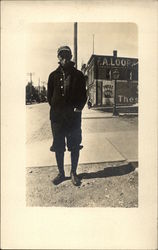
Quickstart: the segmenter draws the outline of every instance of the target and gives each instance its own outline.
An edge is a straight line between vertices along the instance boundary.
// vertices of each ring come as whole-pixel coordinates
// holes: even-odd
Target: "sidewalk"
[[[118,110],[119,114],[138,115],[138,108],[139,110],[138,104],[134,104],[136,105],[128,106],[124,106],[126,105],[120,106],[122,105],[118,106],[117,107],[117,112]],[[93,107],[92,109],[103,112],[109,112],[113,113],[113,109],[112,105],[111,107],[100,106],[102,107]]]
[[[134,162],[138,161],[138,155],[137,151],[138,145],[138,136],[136,131],[128,131],[101,133],[86,133],[85,134],[83,130],[83,137],[82,139],[84,147],[81,151],[80,156],[79,165],[87,164],[89,163],[116,162],[125,161],[130,162]],[[27,162],[27,167],[42,167],[56,165],[55,154],[49,151],[49,149],[52,143],[52,139],[44,140],[36,142],[29,144],[27,144],[26,148],[27,158],[26,156]],[[89,109],[85,106],[83,113],[83,119],[93,119],[106,118],[118,119],[120,118],[113,117],[111,113],[104,112],[97,110]],[[65,165],[70,165],[70,152],[66,151],[65,156]]]
[[[113,117],[112,113],[108,112],[104,112],[100,110],[94,109],[88,109],[86,105],[85,107],[82,114],[82,119],[88,119],[103,118],[111,118]]]
[[[115,118],[115,116],[113,116],[113,108],[111,107],[97,107],[89,109],[88,109],[86,105],[83,111],[82,118],[85,119],[103,118]],[[130,107],[124,107],[126,106],[122,107],[121,106],[116,109],[119,111],[119,116],[125,116],[123,115],[132,116],[138,116],[138,112],[134,112],[135,111],[133,108],[133,112],[129,112],[130,111]],[[137,109],[139,108],[137,107],[136,107]]]

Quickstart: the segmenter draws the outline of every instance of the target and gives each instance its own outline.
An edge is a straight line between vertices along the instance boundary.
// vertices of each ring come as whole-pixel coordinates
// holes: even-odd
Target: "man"
[[[71,60],[72,56],[71,49],[67,46],[63,46],[58,49],[57,55],[59,60],[59,67],[49,75],[48,84],[48,100],[50,107],[50,115],[51,125],[53,137],[53,143],[50,150],[55,153],[59,173],[53,181],[54,184],[57,185],[62,182],[65,178],[64,165],[64,151],[66,150],[65,146],[67,145],[68,150],[71,152],[71,170],[70,174],[72,182],[75,186],[80,185],[80,181],[78,177],[76,172],[79,158],[79,152],[82,147],[81,143],[82,139],[81,120],[82,110],[85,104],[87,99],[86,94],[86,87],[85,80],[84,76],[81,71],[77,70],[74,66],[74,64]]]

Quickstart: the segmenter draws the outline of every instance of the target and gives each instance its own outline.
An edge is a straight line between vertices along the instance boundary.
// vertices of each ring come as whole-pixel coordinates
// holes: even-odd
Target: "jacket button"
[[[60,87],[63,88],[63,86]]]
[[[61,95],[64,96],[64,94]]]
[[[60,81],[62,81],[62,78],[60,78]]]

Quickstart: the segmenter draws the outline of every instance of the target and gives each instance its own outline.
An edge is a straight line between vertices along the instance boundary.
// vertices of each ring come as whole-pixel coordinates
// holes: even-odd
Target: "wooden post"
[[[77,69],[77,22],[75,22],[74,25],[74,61]]]
[[[112,78],[114,79],[114,96],[113,111],[113,116],[118,116],[119,115],[119,111],[118,113],[116,106],[117,107],[116,99],[117,97],[117,79],[119,78],[119,74],[118,70],[113,70],[113,74]],[[117,50],[114,50],[113,52],[113,56],[116,60],[117,56]]]

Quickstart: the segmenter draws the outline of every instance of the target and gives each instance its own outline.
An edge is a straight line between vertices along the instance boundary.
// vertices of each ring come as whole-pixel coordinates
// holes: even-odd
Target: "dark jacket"
[[[87,99],[86,92],[86,86],[85,79],[83,73],[75,68],[73,62],[70,62],[68,66],[64,69],[60,66],[54,71],[49,75],[48,84],[48,89],[47,96],[50,107],[51,105],[50,116],[50,120],[55,115],[64,113],[65,112],[74,110],[74,108],[78,108],[78,109],[82,110],[85,104]]]

